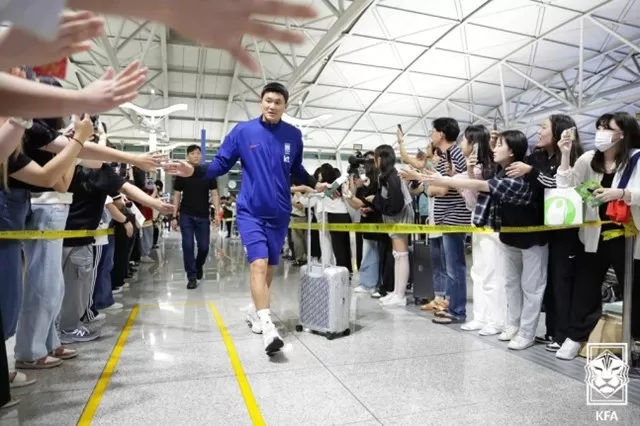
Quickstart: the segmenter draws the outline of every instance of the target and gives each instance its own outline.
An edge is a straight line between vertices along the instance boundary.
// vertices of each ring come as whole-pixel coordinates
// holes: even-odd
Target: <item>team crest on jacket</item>
[[[283,159],[285,163],[289,163],[290,161],[291,146],[290,143],[285,143],[284,146],[284,159]]]

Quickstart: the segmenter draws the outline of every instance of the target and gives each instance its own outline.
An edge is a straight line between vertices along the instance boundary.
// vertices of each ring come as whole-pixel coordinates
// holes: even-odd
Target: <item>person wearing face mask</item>
[[[501,271],[499,278],[506,289],[507,305],[506,329],[497,337],[502,341],[509,341],[508,348],[512,350],[524,350],[533,345],[539,318],[541,305],[547,278],[548,247],[545,240],[537,233],[508,233],[500,232],[502,227],[522,227],[536,225],[541,207],[537,201],[531,184],[524,177],[510,178],[504,174],[507,167],[515,161],[523,161],[528,148],[527,137],[520,131],[510,130],[499,133],[494,151],[494,163],[499,166],[495,176],[487,180],[461,178],[445,176],[436,172],[429,172],[425,175],[411,171],[401,171],[405,179],[419,179],[432,184],[461,189],[468,189],[484,193],[487,197],[478,197],[473,216],[473,224],[477,226],[489,226],[499,232],[499,253],[497,266]],[[451,318],[451,313],[440,313],[435,316],[441,318]],[[434,322],[441,323],[437,318]]]
[[[595,143],[596,150],[588,151],[577,160],[574,166],[570,166],[571,141],[563,140],[560,144],[562,159],[556,178],[558,187],[565,188],[574,187],[590,180],[600,182],[601,187],[592,192],[595,198],[602,203],[598,208],[586,204],[585,221],[610,221],[607,211],[610,203],[620,201],[629,208],[632,222],[636,229],[640,229],[640,168],[638,164],[640,157],[640,127],[634,117],[625,112],[601,115],[596,124],[597,128]],[[583,248],[578,254],[571,305],[571,315],[566,338],[556,353],[558,359],[569,360],[577,357],[582,342],[586,341],[602,315],[601,287],[609,268],[613,267],[619,283],[624,283],[625,265],[625,238],[619,232],[623,225],[612,223],[598,226],[580,228],[579,235]],[[640,336],[639,312],[640,300],[640,291],[634,291],[631,305],[637,309],[632,314],[631,332],[633,337]],[[634,250],[634,266],[637,271],[640,267],[640,239],[636,239]],[[634,274],[634,289],[640,288],[640,274]]]
[[[565,339],[568,326],[576,255],[581,248],[578,236],[578,229],[566,229],[546,232],[542,235],[549,241],[548,281],[544,299],[546,334],[536,338],[536,342],[544,344],[547,351],[556,352]],[[544,199],[544,189],[556,188],[556,175],[561,159],[559,143],[565,137],[572,140],[569,163],[572,167],[583,152],[575,121],[569,115],[553,114],[543,121],[538,133],[539,139],[533,152],[527,157],[526,161],[513,163],[507,170],[507,175],[513,178],[522,176],[526,177],[536,191],[538,199]]]

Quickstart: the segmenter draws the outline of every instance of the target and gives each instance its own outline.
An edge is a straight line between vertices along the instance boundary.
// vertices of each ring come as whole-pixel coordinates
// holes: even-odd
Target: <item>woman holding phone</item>
[[[548,280],[543,303],[545,314],[546,334],[535,338],[536,342],[546,345],[545,350],[555,353],[567,337],[566,333],[569,326],[570,312],[574,278],[576,257],[581,248],[577,229],[567,229],[543,233],[549,243],[549,258],[547,280]],[[569,159],[572,167],[583,152],[575,122],[570,116],[562,114],[554,114],[542,121],[538,134],[538,141],[534,150],[525,161],[511,164],[507,169],[507,176],[513,178],[524,176],[532,186],[539,202],[543,203],[545,189],[556,188],[556,175],[562,156],[558,142],[566,139],[572,141]]]

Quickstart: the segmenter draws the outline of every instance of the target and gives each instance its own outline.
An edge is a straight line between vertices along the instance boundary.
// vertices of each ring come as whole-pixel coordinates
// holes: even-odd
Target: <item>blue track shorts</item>
[[[267,221],[243,215],[236,217],[236,225],[243,245],[246,253],[248,262],[251,263],[259,259],[268,259],[268,265],[275,266],[279,264],[281,252],[283,246],[288,232],[288,227],[280,225],[275,227]]]

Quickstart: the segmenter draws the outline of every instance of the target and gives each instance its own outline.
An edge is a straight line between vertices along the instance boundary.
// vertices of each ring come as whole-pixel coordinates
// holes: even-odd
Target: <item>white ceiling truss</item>
[[[426,145],[432,120],[441,116],[455,117],[463,128],[473,123],[491,126],[496,119],[499,128],[517,128],[534,138],[541,120],[555,111],[572,114],[585,140],[593,139],[594,121],[600,113],[621,109],[635,114],[640,108],[640,0],[447,0],[429,1],[407,0],[306,0],[317,8],[320,17],[310,22],[275,20],[270,23],[302,31],[308,42],[300,47],[244,38],[243,43],[260,64],[260,72],[254,75],[238,65],[226,52],[200,47],[159,24],[108,17],[107,34],[98,40],[92,53],[74,56],[66,84],[79,88],[100,75],[109,65],[117,69],[137,58],[150,68],[149,79],[135,103],[145,108],[163,108],[176,103],[186,103],[190,109],[167,118],[153,129],[167,143],[198,144],[202,127],[207,131],[207,142],[214,148],[236,123],[259,115],[259,92],[266,81],[287,83],[291,96],[288,114],[305,119],[330,113],[331,117],[309,127],[306,135],[307,152],[348,153],[360,145],[365,151],[383,143],[394,144],[396,124],[403,124],[410,144]],[[113,141],[144,146],[151,124],[131,111],[118,109],[102,115]]]

